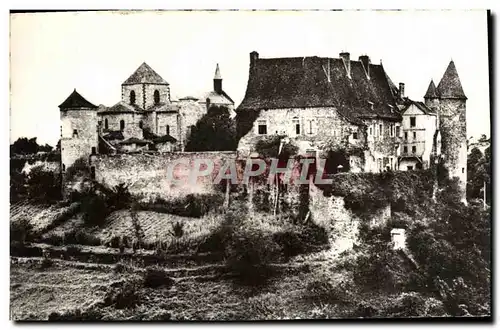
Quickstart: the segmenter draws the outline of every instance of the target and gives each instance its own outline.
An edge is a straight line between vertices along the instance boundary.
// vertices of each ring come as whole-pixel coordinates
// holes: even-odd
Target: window
[[[294,119],[293,117],[293,121],[292,119],[295,134],[298,135],[300,134],[300,124],[299,119],[295,117]]]
[[[353,139],[356,140],[358,139],[358,134],[357,130],[353,132]]]
[[[124,120],[120,120],[120,130],[123,131],[125,127],[125,123]]]
[[[409,147],[405,146],[403,148],[403,153],[406,153],[404,154],[408,153],[408,148]]]
[[[417,133],[415,132],[413,132],[413,139],[416,140],[417,138]]]
[[[166,125],[166,135],[169,135],[170,133],[170,126],[168,125]]]
[[[155,90],[154,93],[154,103],[156,104],[160,103],[160,95],[158,90]]]
[[[410,117],[410,127],[415,127],[416,125],[416,117]]]
[[[462,174],[465,173],[465,169],[466,168],[462,167]]]
[[[394,135],[394,124],[391,124],[390,129],[390,136],[393,137]]]
[[[407,140],[408,138],[408,132],[404,132],[404,139]]]
[[[94,180],[95,178],[95,168],[93,165],[91,168],[91,179]]]
[[[310,135],[315,134],[315,124],[314,119],[311,119],[306,121],[306,133]]]
[[[129,95],[130,104],[134,105],[136,100],[136,98],[135,91],[131,90],[133,91],[130,91],[130,97]]]
[[[261,135],[266,135],[267,133],[267,124],[265,120],[259,120],[258,123],[258,134]]]
[[[96,154],[96,147],[92,147],[91,150],[91,154],[94,155]]]
[[[104,122],[104,126],[106,127],[104,127],[106,130],[109,129],[109,125],[107,117]]]
[[[407,170],[409,171],[413,170],[413,166],[407,166]]]
[[[74,129],[73,132],[73,138],[78,137],[78,133],[76,129]]]
[[[62,170],[63,172],[67,169],[66,168],[65,164],[62,164]]]
[[[373,130],[371,126],[369,129],[369,135],[371,136],[373,134]]]
[[[396,126],[396,136],[399,137],[400,135],[400,126]]]
[[[416,152],[416,146],[412,146],[412,153],[415,154]]]
[[[379,130],[380,136],[383,136],[383,126],[381,123],[379,126]]]

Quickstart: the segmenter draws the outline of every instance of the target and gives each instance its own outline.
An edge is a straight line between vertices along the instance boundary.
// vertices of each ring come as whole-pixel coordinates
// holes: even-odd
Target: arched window
[[[170,126],[168,125],[166,125],[166,135],[169,135],[170,133]]]
[[[142,129],[143,127],[143,121],[139,121],[139,128]]]
[[[73,138],[78,137],[78,133],[76,129],[74,129],[73,132]]]
[[[104,122],[104,128],[107,129],[109,128],[109,125],[107,117]]]
[[[135,93],[136,92],[132,90],[131,92],[130,90],[130,104],[133,104],[131,105],[135,104],[136,97]]]
[[[123,131],[125,127],[125,123],[124,120],[120,120],[120,130]]]
[[[156,104],[160,103],[160,94],[158,90],[155,90],[154,93],[154,103]]]

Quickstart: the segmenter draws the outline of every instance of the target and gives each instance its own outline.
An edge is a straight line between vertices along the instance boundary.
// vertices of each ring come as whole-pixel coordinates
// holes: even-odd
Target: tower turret
[[[98,143],[98,130],[97,107],[88,101],[82,96],[75,89],[65,101],[59,105],[61,122],[61,167],[63,175],[63,190],[64,188],[64,179],[66,170],[75,163],[76,159],[82,159],[88,166],[90,162],[90,156],[97,153]]]
[[[435,93],[438,97],[438,101],[439,127],[441,135],[442,151],[444,166],[448,170],[450,178],[458,177],[460,181],[460,186],[465,200],[467,176],[467,141],[466,118],[466,102],[467,98],[463,90],[454,62],[451,60],[443,76],[436,89]],[[426,100],[433,100],[433,97],[426,97]],[[429,96],[432,96],[432,89]]]

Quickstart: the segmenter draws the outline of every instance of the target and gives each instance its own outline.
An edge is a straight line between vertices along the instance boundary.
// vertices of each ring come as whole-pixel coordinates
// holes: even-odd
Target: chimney
[[[350,53],[348,52],[341,52],[339,55],[339,56],[343,61],[346,69],[347,75],[350,79],[351,75],[351,71],[350,58]]]
[[[370,59],[368,55],[361,55],[360,57],[359,55],[359,60],[362,64],[364,68],[366,74],[369,80],[370,78]]]
[[[252,51],[250,54],[250,66],[251,68],[254,67],[256,63],[259,58],[259,53],[255,51]]]
[[[402,99],[405,95],[405,84],[401,82],[399,84],[399,98]]]
[[[214,89],[215,92],[219,94],[222,94],[222,79],[218,63],[217,63],[213,81]]]

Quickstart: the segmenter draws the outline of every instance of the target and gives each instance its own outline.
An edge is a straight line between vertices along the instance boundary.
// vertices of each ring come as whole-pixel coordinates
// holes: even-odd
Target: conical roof
[[[76,108],[96,108],[98,107],[94,105],[88,101],[76,91],[76,88],[65,101],[59,105],[60,110],[61,109]]]
[[[432,79],[431,81],[428,88],[426,93],[424,96],[424,98],[438,98],[438,95],[436,87]]]
[[[450,61],[449,65],[437,87],[437,91],[440,97],[444,98],[467,99],[462,88],[461,84],[454,62]]]
[[[214,78],[214,80],[222,80],[222,78],[220,72],[219,65],[217,62]]]
[[[166,81],[147,64],[144,61],[139,67],[122,85],[130,85],[146,83],[157,84],[161,84],[168,85],[168,82]]]

